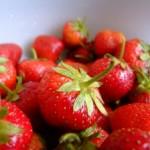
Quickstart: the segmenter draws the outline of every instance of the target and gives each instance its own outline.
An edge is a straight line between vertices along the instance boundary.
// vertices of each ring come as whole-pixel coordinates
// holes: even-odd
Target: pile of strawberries
[[[78,20],[66,22],[63,28],[62,39],[52,35],[40,35],[32,42],[31,49],[32,58],[20,59],[22,55],[22,51],[21,47],[13,43],[4,43],[0,44],[0,135],[0,150],[92,150],[150,150],[150,45],[138,38],[127,40],[123,33],[110,30],[104,30],[97,33],[93,41],[89,41],[89,35],[87,27],[82,20]]]

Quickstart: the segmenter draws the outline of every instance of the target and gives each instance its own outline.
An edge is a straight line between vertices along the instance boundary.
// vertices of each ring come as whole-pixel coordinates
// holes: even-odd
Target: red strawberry
[[[113,53],[115,53],[118,48],[119,50],[122,43],[125,38],[126,37],[122,34],[124,33],[118,32],[117,32],[109,30],[105,30],[101,32],[98,32],[96,36],[94,41],[95,47],[95,53],[98,55],[102,56],[107,53],[115,54]]]
[[[111,114],[110,119],[111,125],[113,130],[119,129],[122,128],[139,128],[143,130],[150,131],[150,104],[140,103],[132,103],[134,104],[130,104],[122,106],[118,108]]]
[[[9,60],[5,57],[0,57],[0,83],[6,85],[7,87],[11,89],[15,86],[16,82],[16,70],[14,66],[10,60]],[[0,90],[0,95],[3,95],[5,92],[1,87]]]
[[[149,54],[150,50],[150,46],[141,41],[142,40],[137,39],[134,39],[127,41],[125,48],[124,59],[132,68],[144,68],[142,69],[149,67],[150,67],[149,65],[150,61],[150,56]],[[118,50],[117,54],[119,52]]]
[[[64,49],[64,45],[62,41],[56,37],[52,35],[51,36],[49,35],[41,35],[39,36],[38,36],[35,40],[33,44],[33,48],[34,48],[36,52],[38,57],[41,58],[46,58],[55,62],[59,57],[61,53],[62,53]]]
[[[77,46],[82,45],[86,42],[88,35],[88,31],[86,26],[83,21],[82,21],[78,19],[79,20],[73,21],[69,21],[65,23],[63,30],[63,39],[66,45],[69,46]]]
[[[39,83],[37,82],[30,81],[25,83],[22,86],[22,90],[20,89],[17,94],[18,94],[18,99],[15,100],[17,101],[14,101],[17,106],[30,118],[33,119],[36,115],[37,113],[38,115],[39,110],[37,98],[38,90],[37,91]]]
[[[35,133],[34,133],[31,140],[29,147],[27,150],[45,150],[45,149],[44,145],[40,136]]]
[[[39,83],[37,82],[30,81],[23,84],[22,83],[22,78],[20,77],[18,77],[18,82],[15,89],[13,90],[10,89],[6,86],[2,84],[1,85],[1,86],[7,93],[6,99],[11,102],[14,102],[28,117],[32,120],[36,119],[33,117],[36,117],[39,112],[39,107],[37,99],[38,89],[38,87]]]
[[[121,64],[118,64],[102,79],[100,81],[102,84],[99,89],[102,96],[104,100],[105,101],[110,102],[119,100],[121,98],[127,94],[132,88],[134,84],[135,76],[133,72],[130,68],[129,66],[122,67]],[[111,61],[111,59],[109,58],[103,58],[96,60],[92,65],[91,63],[89,70],[89,74],[92,76],[94,76],[105,70],[109,65]]]
[[[96,87],[98,86],[97,82],[87,83],[87,81],[91,81],[91,79],[86,73],[83,69],[76,69],[64,63],[62,63],[52,72],[47,72],[42,79],[39,86],[39,95],[38,93],[40,107],[43,115],[46,120],[50,125],[59,126],[63,126],[70,129],[77,130],[82,130],[88,127],[94,123],[97,119],[100,113],[99,110],[103,113],[105,114],[106,113],[101,103],[100,96]]]
[[[50,60],[41,59],[33,58],[35,59],[30,59],[24,60],[18,64],[18,73],[23,76],[24,80],[24,82],[33,81],[38,81],[36,82],[40,81],[46,71],[52,70],[52,69],[55,65],[55,63],[54,62]]]
[[[100,148],[99,150],[150,150],[150,132],[146,132],[139,129],[131,128],[123,129],[125,128],[118,130],[113,132],[104,142]]]
[[[0,149],[3,150],[27,150],[28,144],[29,144],[32,137],[32,128],[30,123],[27,117],[23,114],[21,110],[16,107],[16,105],[10,103],[5,100],[1,100],[0,103],[0,126],[1,124],[0,131]]]
[[[22,50],[20,46],[16,44],[12,43],[3,43],[5,44],[0,44],[0,56],[6,57],[6,58],[10,59],[13,63],[15,65],[18,63],[20,58],[22,54]]]

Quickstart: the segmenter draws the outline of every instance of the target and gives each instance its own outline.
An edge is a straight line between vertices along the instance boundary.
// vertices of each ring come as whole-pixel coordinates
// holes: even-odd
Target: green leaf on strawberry
[[[16,134],[14,135],[21,133],[22,129],[18,127],[14,124],[9,122],[9,121],[4,120],[5,117],[8,113],[8,109],[5,107],[1,107],[0,110],[0,144],[4,144],[8,142],[9,140],[9,138],[10,136]]]
[[[112,69],[114,65],[114,60],[107,69],[99,75],[93,78],[88,75],[83,69],[76,69],[69,65],[62,62],[54,69],[56,72],[60,74],[70,78],[72,81],[65,83],[56,91],[63,92],[67,92],[78,91],[79,93],[79,94],[76,99],[73,106],[73,110],[76,111],[80,110],[84,105],[86,105],[87,111],[89,116],[91,116],[94,109],[94,104],[96,105],[100,112],[101,112],[105,115],[107,115],[107,113],[103,105],[103,101],[99,92],[97,88],[102,84],[97,82],[99,78],[103,77],[106,73]]]

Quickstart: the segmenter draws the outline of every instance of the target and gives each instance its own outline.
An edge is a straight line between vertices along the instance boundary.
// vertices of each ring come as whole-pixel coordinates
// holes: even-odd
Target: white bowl
[[[31,43],[37,35],[42,34],[56,34],[61,33],[64,22],[71,19],[76,19],[77,17],[84,18],[86,21],[91,33],[91,36],[94,36],[96,32],[102,29],[106,28],[110,28],[116,30],[122,31],[129,38],[139,37],[148,42],[150,42],[150,10],[149,12],[150,6],[150,0],[6,0],[0,3],[0,43],[5,42],[15,42],[19,44],[25,48]]]

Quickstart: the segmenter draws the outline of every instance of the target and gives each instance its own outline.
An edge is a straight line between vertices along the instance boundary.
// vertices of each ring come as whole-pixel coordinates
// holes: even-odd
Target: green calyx
[[[150,77],[146,72],[145,74],[144,70],[138,69],[136,69],[136,72],[138,84],[137,91],[142,92],[150,92]]]
[[[85,130],[78,133],[67,133],[61,136],[59,142],[59,143],[64,145],[65,146],[65,150],[86,150],[84,149],[89,150],[96,150],[96,146],[89,141],[93,138],[100,137],[98,131],[96,131],[97,126],[95,125],[93,125],[93,126],[86,129]]]
[[[89,32],[88,34],[88,29],[84,22],[80,19],[76,19],[78,20],[72,22],[73,27],[75,30],[76,31],[80,33],[82,37],[88,37]]]
[[[145,43],[142,41],[141,40],[141,45],[143,49],[143,53],[140,55],[140,59],[146,62],[148,63],[146,64],[150,64],[150,45]],[[149,68],[150,66],[150,65],[148,66]]]
[[[0,56],[0,65],[6,64],[5,63],[9,60],[5,57]]]
[[[31,49],[32,57],[35,61],[36,59],[37,61],[38,57],[35,49],[33,48]]]
[[[112,58],[112,61],[106,70],[105,70],[99,74],[92,78],[81,68],[80,69],[76,69],[69,65],[62,62],[54,69],[56,72],[71,79],[71,81],[63,84],[58,90],[60,92],[70,92],[75,91],[79,92],[79,94],[76,99],[73,105],[73,109],[74,111],[78,111],[84,106],[86,106],[87,110],[89,116],[91,116],[94,110],[94,103],[99,110],[99,111],[105,115],[107,115],[107,111],[105,109],[103,105],[103,101],[98,89],[101,85],[100,81],[99,83],[98,81],[103,78],[106,74],[112,70],[116,64],[116,63]]]
[[[13,90],[9,89],[5,84],[1,83],[0,84],[0,88],[1,88],[6,91],[7,94],[6,99],[9,101],[13,102],[18,100],[19,98],[19,97],[18,93],[22,91],[23,89],[22,82],[22,78],[23,77],[19,76],[17,78],[17,84],[15,89]]]
[[[4,144],[8,142],[9,142],[9,140],[10,136],[19,134],[20,132],[21,134],[22,129],[18,127],[14,124],[10,122],[5,120],[6,115],[7,117],[8,111],[7,107],[0,107],[0,144]]]
[[[0,73],[4,73],[8,70],[7,69],[4,65],[8,60],[6,57],[2,57],[1,55],[0,60]]]

